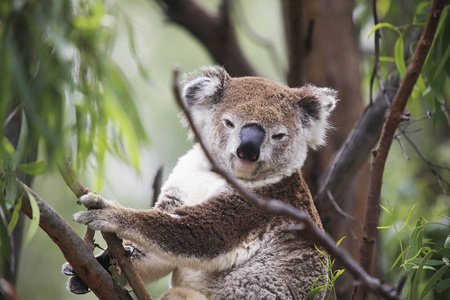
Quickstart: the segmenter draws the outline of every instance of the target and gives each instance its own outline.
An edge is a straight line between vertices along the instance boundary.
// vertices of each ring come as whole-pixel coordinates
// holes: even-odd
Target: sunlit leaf
[[[393,30],[397,32],[400,36],[401,34],[400,30],[399,30],[393,25],[389,23],[380,23],[376,25],[371,29],[371,30],[368,35],[368,39],[372,34],[374,34],[376,30],[384,28],[388,28]]]
[[[387,208],[380,204],[379,206],[387,213],[390,215],[392,215],[392,214]]]

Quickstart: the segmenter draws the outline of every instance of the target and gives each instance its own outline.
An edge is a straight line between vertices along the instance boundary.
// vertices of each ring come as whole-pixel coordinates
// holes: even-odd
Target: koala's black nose
[[[265,131],[260,125],[256,124],[249,124],[242,127],[241,132],[241,140],[239,145],[237,149],[237,155],[240,159],[244,159],[252,162],[256,162],[259,158],[261,146],[264,140],[265,135]]]

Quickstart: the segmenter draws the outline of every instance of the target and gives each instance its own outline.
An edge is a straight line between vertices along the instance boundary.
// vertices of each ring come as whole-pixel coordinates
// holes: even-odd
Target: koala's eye
[[[234,128],[235,126],[230,120],[226,119],[223,121],[226,127],[230,128]]]
[[[272,139],[275,140],[279,141],[283,139],[287,136],[287,134],[282,133],[278,134],[272,135]]]

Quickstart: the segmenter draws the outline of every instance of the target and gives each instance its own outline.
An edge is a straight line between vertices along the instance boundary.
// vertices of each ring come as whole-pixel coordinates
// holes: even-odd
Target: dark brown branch
[[[157,0],[158,3],[170,20],[182,26],[200,41],[208,50],[218,64],[222,65],[234,76],[252,76],[257,75],[257,73],[243,54],[238,42],[233,24],[229,18],[229,5],[228,0],[223,1],[222,6],[218,11],[214,12],[209,11],[196,0]]]
[[[384,98],[385,96],[381,91],[372,105],[367,106],[361,117],[337,153],[324,174],[321,178],[319,192],[315,200],[316,205],[319,207],[321,212],[326,215],[333,208],[326,190],[330,190],[335,199],[340,199],[342,194],[349,185],[351,181],[358,172],[363,164],[367,163],[370,154],[379,139],[381,132],[384,118],[389,107]],[[393,78],[391,83],[387,84],[386,95],[389,99],[393,98],[396,92],[398,84],[397,78]]]
[[[288,61],[288,67],[287,82],[289,87],[298,87],[304,84],[304,80],[305,66],[304,66],[306,51],[306,44],[304,36],[304,24],[303,20],[304,16],[303,7],[303,0],[282,0],[281,3],[282,7],[286,40],[286,46]]]
[[[153,194],[152,201],[150,207],[153,207],[157,201],[158,198],[161,190],[162,182],[163,166],[159,167],[155,175],[152,186]]]
[[[395,288],[387,286],[377,279],[370,276],[354,261],[345,249],[336,247],[334,240],[315,225],[306,212],[298,209],[278,200],[272,200],[264,199],[245,188],[238,179],[221,168],[214,158],[210,153],[197,129],[194,124],[190,114],[186,108],[181,96],[178,81],[179,69],[174,69],[173,89],[174,95],[178,104],[184,113],[190,125],[191,130],[204,151],[205,155],[211,164],[212,171],[219,174],[245,198],[259,208],[273,213],[291,217],[299,221],[303,225],[298,225],[292,230],[298,230],[318,245],[323,247],[327,252],[338,260],[361,284],[365,288],[370,291],[387,299],[402,299],[401,295],[395,292]]]
[[[403,121],[409,119],[404,114],[404,110],[424,63],[433,41],[440,16],[444,7],[444,0],[435,0],[432,5],[428,19],[424,30],[420,38],[416,49],[407,70],[404,78],[393,101],[391,109],[383,128],[381,139],[372,164],[371,175],[371,179],[367,201],[365,218],[363,243],[360,252],[360,264],[368,274],[371,272],[373,256],[376,241],[380,199],[383,175],[386,161],[397,127]],[[355,288],[354,299],[366,299],[368,294]]]
[[[125,254],[125,251],[120,240],[116,234],[111,233],[101,232],[108,245],[109,250],[113,257],[117,259],[122,270],[126,277],[129,284],[138,298],[138,299],[143,300],[147,299],[150,300],[152,299],[142,280],[130,260]],[[64,168],[60,168],[60,172],[66,183],[73,193],[79,198],[89,192],[89,189],[84,186],[79,180],[75,171],[72,167],[70,159],[68,159],[65,164]],[[93,234],[91,230],[88,230],[86,236]],[[91,282],[85,282],[90,286]]]
[[[81,239],[73,230],[67,222],[32,190],[27,186],[19,181],[20,193],[24,193],[22,202],[21,211],[30,218],[32,218],[32,211],[28,195],[25,191],[33,195],[40,209],[40,221],[39,225],[60,249],[66,259],[71,265],[75,271],[85,283],[88,283],[90,288],[99,299],[112,299],[110,300],[121,299],[128,300],[132,299],[126,291],[116,289],[112,279],[108,272],[99,264],[93,255],[90,246]]]
[[[59,170],[64,180],[68,186],[78,199],[91,191],[86,187],[79,181],[78,176],[74,169],[72,166],[71,158],[70,160],[69,156],[66,160],[64,165],[59,166]],[[83,239],[90,247],[92,252],[95,248],[94,241],[95,231],[87,227],[86,233]]]

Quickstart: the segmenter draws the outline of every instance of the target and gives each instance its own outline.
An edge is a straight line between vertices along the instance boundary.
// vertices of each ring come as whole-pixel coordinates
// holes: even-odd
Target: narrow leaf
[[[25,239],[25,244],[28,244],[34,236],[39,226],[40,214],[40,212],[39,207],[35,198],[24,186],[24,190],[26,190],[28,195],[29,200],[32,212],[32,216],[30,226],[27,235]]]
[[[374,34],[376,30],[387,27],[387,28],[391,29],[395,31],[400,35],[401,35],[401,33],[398,29],[398,28],[393,25],[389,23],[380,23],[376,25],[371,29],[371,30],[368,35],[368,39],[372,34]]]
[[[441,282],[437,284],[436,288],[436,292],[439,294],[446,290],[450,288],[450,279],[446,279]]]
[[[415,207],[415,205],[413,205],[412,208],[411,208],[407,218],[404,224],[400,230],[397,232],[399,233],[406,227],[409,222],[410,219],[412,214]]]
[[[441,278],[446,271],[447,271],[449,267],[448,266],[444,266],[435,273],[428,281],[426,285],[421,294],[420,299],[423,299],[433,287]]]
[[[403,37],[404,36],[400,35],[395,44],[394,52],[394,56],[397,69],[398,70],[401,77],[402,78],[405,76],[407,68],[406,65],[404,58],[404,46]]]
[[[19,218],[19,212],[21,207],[23,195],[23,193],[19,198],[14,208],[14,210],[11,216],[11,218],[8,227],[11,233],[12,230],[13,231],[16,225]]]
[[[308,298],[310,299],[314,299],[314,297],[318,295],[322,290],[323,289],[327,287],[326,285],[322,285],[324,286],[320,286],[313,289],[308,293]]]
[[[34,176],[41,175],[45,173],[47,169],[46,165],[44,161],[36,161],[31,163],[25,164],[20,164],[18,165],[18,169],[27,174]]]

